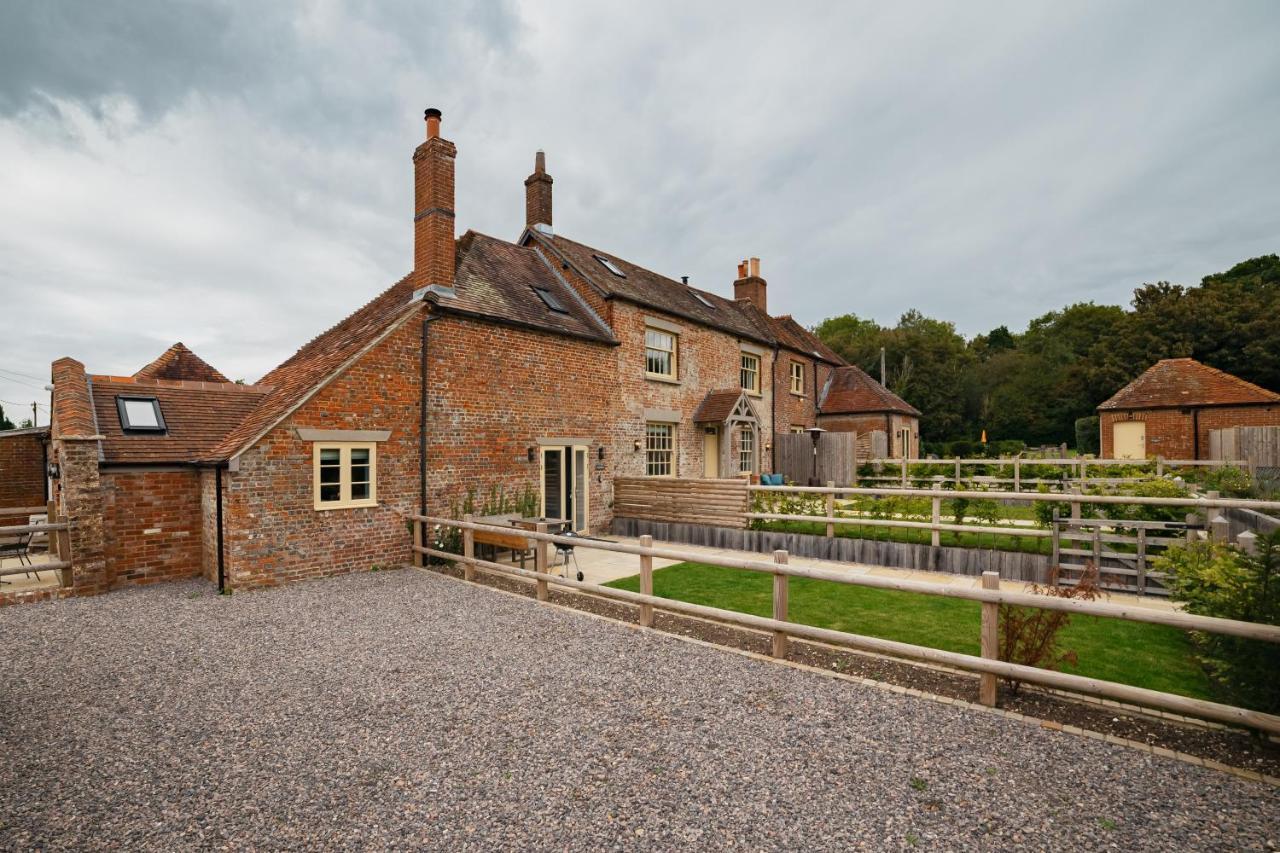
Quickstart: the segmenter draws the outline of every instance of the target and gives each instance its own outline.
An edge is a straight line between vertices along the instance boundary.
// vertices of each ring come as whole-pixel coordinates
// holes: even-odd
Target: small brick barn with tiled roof
[[[1209,457],[1209,431],[1240,426],[1280,426],[1280,394],[1266,389],[1190,358],[1160,360],[1098,407],[1101,437],[1101,451],[1105,458],[1144,458],[1158,456],[1168,459],[1204,459]]]
[[[919,418],[921,413],[855,365],[844,365],[833,370],[819,395],[817,424],[824,429],[863,434],[878,431],[884,431],[888,439],[887,454],[892,457],[908,456],[915,459],[919,454]]]

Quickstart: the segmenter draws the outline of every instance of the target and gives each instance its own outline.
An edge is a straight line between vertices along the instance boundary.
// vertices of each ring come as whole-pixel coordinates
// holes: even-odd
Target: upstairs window
[[[116,403],[122,429],[127,432],[143,432],[162,433],[167,430],[158,399],[154,397],[139,397],[117,396]]]
[[[676,379],[677,361],[677,346],[678,338],[674,334],[647,326],[645,333],[646,357],[646,375],[672,379]]]
[[[646,424],[645,459],[647,476],[672,476],[674,468],[673,424],[650,422]]]
[[[555,295],[545,288],[533,287],[533,289],[537,295],[546,306],[550,310],[557,313],[568,314],[568,311]]]
[[[790,365],[790,389],[793,394],[804,395],[804,367],[803,363],[793,361]]]
[[[318,510],[376,506],[376,442],[315,442],[314,447],[314,508]]]
[[[740,376],[741,388],[755,394],[760,394],[760,357],[752,353],[742,352],[740,364]]]

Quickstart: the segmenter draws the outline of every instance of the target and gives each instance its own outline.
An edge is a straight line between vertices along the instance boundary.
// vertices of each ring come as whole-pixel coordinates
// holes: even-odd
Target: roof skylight
[[[701,294],[694,290],[690,290],[691,295],[704,305],[709,308],[714,310],[715,306]]]
[[[552,311],[568,315],[568,311],[555,295],[548,290],[538,287],[532,288],[546,306]]]
[[[117,396],[116,401],[122,429],[128,431],[162,432],[167,431],[158,400],[153,397],[137,397]]]
[[[614,263],[609,259],[599,255],[594,255],[593,257],[612,274],[619,277],[626,277],[626,274]]]

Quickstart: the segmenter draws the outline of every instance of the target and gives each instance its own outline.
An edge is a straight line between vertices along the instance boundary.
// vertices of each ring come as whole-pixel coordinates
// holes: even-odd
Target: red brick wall
[[[609,374],[616,347],[537,332],[446,317],[430,325],[428,462],[429,506],[432,513],[450,514],[471,489],[478,505],[495,488],[516,497],[527,489],[538,490],[541,471],[540,454],[530,463],[527,452],[541,439],[586,438],[590,449],[589,517],[591,530],[604,530],[611,519],[612,477],[618,454],[618,389]],[[605,460],[597,460],[600,447],[605,449]]]
[[[138,585],[199,575],[201,568],[201,518],[199,473],[192,469],[120,470],[106,469],[100,474],[104,497],[104,546],[107,572],[112,586]]]
[[[45,466],[44,443],[48,432],[44,430],[0,431],[0,508],[35,507],[44,505],[46,501],[45,488]],[[0,518],[0,525],[26,523],[26,517]]]
[[[816,393],[820,392],[830,372],[828,365],[782,349],[778,353],[773,372],[773,381],[777,396],[777,432],[790,433],[792,427],[811,427],[816,425],[815,401]],[[791,392],[791,365],[794,361],[802,363],[804,372],[804,391],[800,396]],[[817,380],[815,384],[815,363],[817,367]]]
[[[227,582],[231,588],[274,585],[290,580],[368,570],[375,565],[403,565],[410,561],[410,541],[404,516],[418,508],[418,449],[420,322],[412,318],[401,325],[239,458],[238,470],[229,472],[224,490],[224,551]],[[299,440],[294,429],[301,427],[328,430],[391,430],[390,438],[377,446],[377,507],[314,510],[312,442]]]
[[[907,451],[909,457],[914,458],[919,456],[919,432],[918,419],[909,415],[877,413],[856,415],[823,415],[818,417],[818,425],[827,430],[835,432],[845,432],[852,431],[860,434],[876,431],[884,431],[888,433],[889,447],[889,456],[895,458],[901,456],[903,451],[899,434],[902,429],[910,428],[912,445]]]
[[[675,433],[678,477],[702,477],[704,473],[703,427],[692,422],[692,415],[705,396],[713,390],[740,388],[742,342],[734,335],[700,326],[681,318],[618,301],[614,306],[614,333],[620,343],[615,352],[617,385],[621,395],[618,417],[617,476],[644,476],[645,453],[634,449],[636,439],[644,446],[645,430],[645,409],[675,410],[681,414]],[[674,383],[645,378],[645,316],[657,317],[680,326],[678,369],[678,382]],[[772,429],[771,411],[773,388],[769,381],[772,350],[748,341],[750,347],[765,350],[761,358],[763,394],[750,397],[761,421],[759,457],[764,471],[771,470],[770,454],[762,447],[771,441]],[[734,472],[721,472],[730,477]]]
[[[1146,421],[1146,448],[1149,456],[1161,456],[1168,459],[1209,459],[1209,434],[1211,430],[1239,426],[1280,426],[1280,405],[1257,406],[1216,407],[1197,409],[1158,409],[1126,411],[1105,411],[1100,413],[1101,451],[1104,458],[1112,458],[1114,453],[1114,440],[1113,427],[1116,422],[1132,420]],[[1194,436],[1199,433],[1198,447]]]

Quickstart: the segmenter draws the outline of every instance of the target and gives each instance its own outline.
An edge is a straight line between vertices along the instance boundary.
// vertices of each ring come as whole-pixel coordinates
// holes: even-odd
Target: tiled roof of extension
[[[710,292],[691,287],[611,254],[561,236],[530,231],[531,239],[540,241],[575,267],[604,297],[615,297],[681,317],[749,339],[771,345],[776,343],[809,356],[817,354],[820,359],[839,365],[845,362],[811,333],[789,317],[771,318],[745,301],[731,300]],[[606,258],[626,275],[614,275],[597,258]]]
[[[189,349],[183,343],[177,342],[155,360],[135,373],[133,377],[141,379],[160,379],[185,380],[218,383],[228,383],[228,379]]]
[[[1159,361],[1099,406],[1098,410],[1116,410],[1280,403],[1280,395],[1220,370],[1210,367],[1190,358],[1178,358]]]
[[[103,462],[110,464],[141,463],[187,463],[199,461],[250,413],[267,394],[269,389],[238,384],[93,375],[88,378],[98,428],[102,436]],[[116,400],[121,395],[157,398],[166,429],[163,433],[125,432],[120,420]]]
[[[692,423],[723,423],[729,416],[744,392],[741,388],[710,391],[696,409],[692,417]]]
[[[919,417],[920,412],[873,379],[857,366],[847,365],[835,369],[820,395],[819,414],[849,414],[895,412]]]

